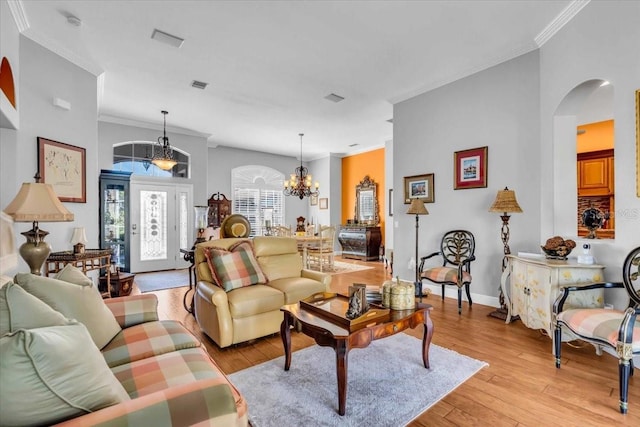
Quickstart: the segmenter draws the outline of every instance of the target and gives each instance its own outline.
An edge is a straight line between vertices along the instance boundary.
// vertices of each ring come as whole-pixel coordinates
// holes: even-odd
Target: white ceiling
[[[351,154],[383,146],[393,135],[392,123],[393,104],[535,49],[584,6],[586,1],[161,1],[25,1],[12,1],[14,10],[23,8],[22,33],[98,76],[103,84],[99,104],[99,119],[161,128],[163,109],[169,111],[167,128],[185,130],[206,136],[210,146],[222,145],[298,157],[300,132],[304,132],[304,160],[325,156],[330,153]],[[186,39],[180,49],[150,39],[154,28]],[[204,91],[189,86],[194,79],[210,83]],[[337,104],[323,98],[333,92],[346,98]],[[79,28],[66,22],[69,14],[82,19]]]

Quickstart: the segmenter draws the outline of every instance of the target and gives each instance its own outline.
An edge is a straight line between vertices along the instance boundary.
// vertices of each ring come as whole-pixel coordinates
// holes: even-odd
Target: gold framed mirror
[[[379,220],[377,194],[377,184],[367,175],[356,187],[355,219],[360,224],[375,226],[379,225]]]

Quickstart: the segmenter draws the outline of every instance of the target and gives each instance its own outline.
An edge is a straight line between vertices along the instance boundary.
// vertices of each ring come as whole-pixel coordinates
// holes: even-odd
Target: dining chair
[[[455,285],[458,289],[458,313],[461,314],[462,298],[462,289],[464,286],[470,307],[473,303],[470,294],[469,286],[472,280],[471,273],[471,262],[475,260],[475,240],[474,236],[471,232],[464,230],[453,230],[445,233],[442,237],[439,250],[421,258],[419,266],[419,292],[422,296],[422,280],[426,279],[434,283],[442,285],[442,298],[444,301],[445,289],[445,285]],[[442,260],[442,266],[433,267],[425,269],[425,261],[436,256],[440,256]]]
[[[584,286],[572,286],[561,289],[561,293],[556,300],[553,307],[555,328],[554,333],[554,351],[556,368],[560,368],[563,331],[595,346],[597,353],[601,355],[603,348],[618,357],[619,383],[619,409],[621,413],[626,414],[628,410],[628,395],[629,377],[633,375],[634,367],[633,356],[640,356],[640,325],[635,321],[640,311],[640,246],[629,253],[623,263],[622,274],[622,282],[610,283],[596,283]],[[574,298],[579,297],[576,293],[592,289],[621,289],[625,289],[629,298],[628,306],[625,311],[603,308],[574,308],[569,306],[565,309],[564,305],[570,296]]]
[[[310,243],[306,250],[307,250],[307,262],[310,268],[316,269],[321,272],[334,270],[335,245],[336,227],[334,226],[322,226],[318,235],[318,239]]]
[[[290,237],[292,236],[292,232],[290,227],[282,226],[283,225],[280,225],[272,227],[272,232],[274,236],[281,237]]]

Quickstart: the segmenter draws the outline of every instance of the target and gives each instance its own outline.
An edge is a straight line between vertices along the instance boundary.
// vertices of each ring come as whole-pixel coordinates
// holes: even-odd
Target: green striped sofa
[[[64,422],[59,426],[132,426],[136,425],[173,426],[201,425],[220,426],[248,426],[246,402],[209,355],[201,342],[178,321],[158,320],[157,309],[157,298],[153,293],[134,296],[106,299],[105,303],[115,316],[122,329],[101,351],[109,367],[132,399]]]

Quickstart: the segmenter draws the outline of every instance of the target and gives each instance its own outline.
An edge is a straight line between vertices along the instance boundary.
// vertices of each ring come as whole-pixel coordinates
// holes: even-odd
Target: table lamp
[[[18,193],[8,206],[4,209],[5,213],[12,217],[15,222],[33,222],[32,230],[20,233],[28,240],[19,247],[19,253],[29,266],[32,274],[41,275],[42,266],[52,250],[50,246],[44,239],[49,233],[39,228],[39,222],[65,222],[74,220],[74,214],[67,210],[56,195],[53,188],[50,184],[41,183],[39,174],[35,174],[36,183],[23,183]]]
[[[515,192],[506,188],[503,190],[499,190],[495,199],[488,212],[497,213],[502,213],[501,217],[502,221],[501,238],[504,246],[503,250],[504,254],[502,261],[502,271],[506,270],[508,261],[507,255],[511,253],[508,243],[510,234],[508,222],[510,217],[509,213],[521,213],[523,212],[516,199]],[[507,309],[504,302],[504,295],[500,287],[499,303],[500,301],[500,307],[489,315],[506,321]]]
[[[70,242],[73,246],[73,250],[74,254],[81,254],[85,253],[85,246],[88,242],[86,235],[85,227],[74,227],[72,237]]]
[[[418,243],[419,219],[419,215],[427,215],[429,214],[423,202],[419,198],[413,199],[407,212],[407,214],[411,214],[415,215],[416,222],[415,229],[416,238],[415,249],[415,286],[417,295],[422,299],[422,283],[419,278],[418,263]]]

